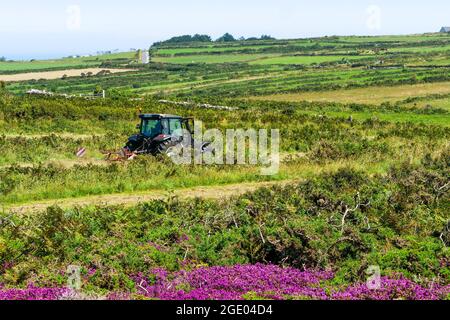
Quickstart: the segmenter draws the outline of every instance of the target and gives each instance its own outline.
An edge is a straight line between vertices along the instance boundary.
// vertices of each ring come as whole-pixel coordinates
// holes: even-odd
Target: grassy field
[[[243,62],[250,62],[250,64],[273,65],[303,65],[318,64],[326,62],[349,61],[357,60],[367,58],[367,56],[357,57],[359,56],[278,56],[274,54],[270,55],[258,54],[224,54],[220,55],[193,55],[169,57],[155,57],[153,61],[158,62],[177,64],[196,63],[220,63]]]
[[[262,100],[285,101],[308,101],[329,102],[352,103],[357,103],[378,105],[384,102],[397,102],[412,97],[422,97],[433,94],[450,94],[450,86],[448,82],[444,82],[443,83],[439,83],[393,86],[387,87],[383,86],[355,89],[326,91],[320,92],[311,92],[287,94],[273,95],[256,97],[256,99]]]
[[[303,65],[318,64],[326,62],[347,61],[351,61],[365,58],[367,57],[349,56],[282,56],[278,57],[260,59],[256,61],[252,61],[251,64],[263,64],[271,65],[269,64],[291,65]]]
[[[158,55],[171,55],[173,56],[183,54],[189,54],[210,53],[208,54],[215,53],[225,53],[230,51],[243,50],[256,50],[268,48],[272,48],[274,45],[254,45],[224,46],[219,46],[209,45],[204,47],[182,48],[175,48],[159,49],[157,52]]]
[[[207,63],[221,63],[244,62],[248,62],[268,57],[267,55],[247,54],[223,54],[221,55],[198,55],[188,56],[166,57],[156,57],[152,60],[156,62],[179,64],[184,64]]]
[[[96,66],[100,66],[104,61],[119,61],[124,60],[128,61],[133,60],[136,52],[123,52],[125,53],[108,54],[96,56],[75,58],[69,58],[49,60],[20,61],[0,62],[0,72],[26,72],[42,70],[60,69],[83,68]]]
[[[47,102],[45,98],[31,99],[18,98],[5,104],[2,111],[4,121],[0,123],[1,143],[4,151],[0,160],[3,172],[4,189],[0,199],[4,204],[24,203],[32,201],[138,191],[169,190],[188,187],[221,185],[232,183],[265,181],[260,175],[258,167],[225,166],[221,167],[180,167],[148,160],[134,164],[119,166],[104,161],[101,151],[118,149],[126,142],[126,138],[134,132],[133,128],[137,120],[135,103],[126,101],[84,102],[78,100],[54,99]],[[355,109],[350,105],[302,103],[296,105],[276,102],[235,100],[215,101],[216,105],[231,105],[240,107],[238,111],[230,112],[168,106],[150,98],[137,103],[146,112],[165,112],[195,117],[212,127],[224,130],[230,127],[247,128],[253,126],[260,128],[270,127],[280,128],[283,140],[281,147],[285,160],[278,175],[267,178],[272,180],[301,179],[323,170],[332,172],[346,164],[377,172],[385,170],[392,164],[412,156],[418,160],[433,148],[437,150],[445,149],[450,118],[448,114],[423,114],[414,108],[404,108],[394,112],[384,107],[368,107]],[[402,145],[409,136],[408,130],[420,130],[426,130],[414,138],[411,146]],[[81,146],[89,150],[82,160],[77,161],[76,152]],[[433,130],[438,130],[432,147],[425,138],[432,134]],[[141,173],[142,166],[148,166],[149,179]],[[336,134],[341,137],[339,142],[335,142]],[[392,158],[392,155],[401,153],[401,157]],[[375,130],[371,124],[380,122]],[[293,162],[288,158],[291,153],[294,157]],[[353,123],[346,121],[351,115]],[[315,134],[308,133],[313,127]],[[303,155],[298,160],[295,155]],[[17,172],[16,166],[23,168]],[[320,150],[322,144],[326,150]],[[64,120],[66,114],[70,117]]]

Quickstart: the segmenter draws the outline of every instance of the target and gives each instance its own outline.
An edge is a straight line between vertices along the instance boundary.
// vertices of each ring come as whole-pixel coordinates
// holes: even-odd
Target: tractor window
[[[149,119],[147,120],[143,120],[142,126],[141,129],[141,134],[142,134],[147,137],[151,137],[152,138],[160,134],[161,134],[161,121],[157,119]]]
[[[169,125],[168,119],[163,119],[161,120],[162,126],[162,133],[168,135],[170,134]]]
[[[175,136],[180,136],[180,138],[183,134],[182,129],[182,123],[180,119],[169,119],[169,123],[170,133]]]

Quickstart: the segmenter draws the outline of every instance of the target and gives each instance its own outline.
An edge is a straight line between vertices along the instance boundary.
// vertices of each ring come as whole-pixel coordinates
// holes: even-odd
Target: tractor
[[[136,127],[140,132],[130,137],[124,148],[118,152],[107,153],[107,160],[130,160],[141,154],[146,154],[156,156],[159,154],[165,154],[171,157],[177,146],[185,142],[184,132],[189,132],[193,138],[193,130],[194,118],[185,118],[180,116],[165,114],[140,114],[141,122]],[[202,153],[209,151],[210,142],[202,142],[200,148]],[[196,146],[194,139],[190,139],[192,149]]]

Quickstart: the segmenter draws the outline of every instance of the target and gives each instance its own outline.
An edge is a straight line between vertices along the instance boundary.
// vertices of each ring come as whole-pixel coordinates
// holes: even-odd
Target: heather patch
[[[328,281],[333,279],[335,273],[328,271],[303,271],[293,268],[284,268],[273,265],[255,264],[257,265],[238,265],[226,267],[201,267],[188,271],[184,270],[172,273],[162,269],[156,269],[150,272],[150,276],[139,275],[132,277],[136,283],[137,293],[110,293],[104,296],[79,293],[69,289],[61,288],[40,288],[33,286],[23,289],[0,289],[0,300],[27,300],[108,299],[117,300],[140,299],[177,300],[258,300],[264,299],[273,300],[384,300],[437,300],[446,299],[450,293],[450,285],[443,286],[432,282],[427,286],[423,286],[400,276],[396,278],[381,277],[380,287],[376,289],[371,288],[365,283],[357,283],[344,288],[332,288]]]

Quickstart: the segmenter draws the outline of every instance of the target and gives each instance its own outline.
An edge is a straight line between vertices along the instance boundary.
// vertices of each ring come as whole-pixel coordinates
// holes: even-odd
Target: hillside
[[[134,62],[134,52],[95,57],[26,62],[0,62],[0,77],[39,72],[63,72],[91,68],[123,72],[31,80],[4,82],[0,90],[0,298],[58,298],[65,294],[66,270],[68,265],[80,266],[83,293],[99,298],[122,299],[449,299],[450,290],[450,190],[450,34],[426,34],[405,36],[355,37],[328,37],[311,39],[160,43],[151,48],[151,64],[144,65]],[[176,164],[166,155],[139,155],[132,161],[106,161],[104,152],[122,148],[129,137],[137,132],[138,112],[173,114],[202,121],[206,129],[280,129],[280,170],[272,176],[260,175],[261,165],[214,164],[210,165]],[[366,289],[367,269],[378,267],[382,275],[380,291]],[[25,94],[30,89],[47,90],[52,96]],[[106,91],[105,100],[91,94]]]

